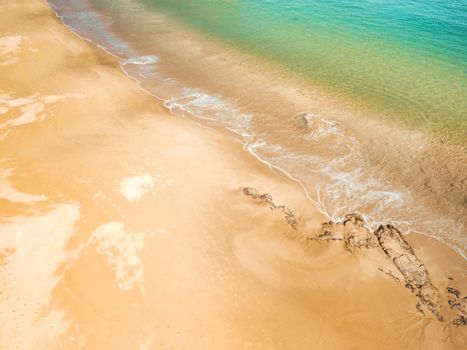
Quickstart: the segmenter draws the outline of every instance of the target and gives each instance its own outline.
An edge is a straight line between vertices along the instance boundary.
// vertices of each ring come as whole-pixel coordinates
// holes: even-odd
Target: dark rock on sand
[[[267,193],[263,194],[260,194],[255,188],[251,187],[243,187],[242,190],[244,194],[254,200],[268,204],[271,208],[272,210],[275,206],[271,195]]]
[[[462,297],[461,291],[455,288],[448,286],[447,290],[449,298],[448,303],[453,314],[453,319],[452,323],[457,326],[463,326],[467,325],[467,296]]]
[[[420,302],[418,309],[424,306],[441,321],[444,319],[440,313],[441,305],[439,291],[431,282],[426,266],[418,259],[410,245],[406,242],[399,231],[394,227],[389,225],[385,226],[381,226],[373,233],[366,227],[364,219],[359,215],[355,214],[348,214],[343,222],[337,223],[333,221],[323,224],[321,233],[313,239],[323,241],[342,241],[346,250],[353,252],[357,249],[381,249],[395,266],[402,276],[406,287],[410,289],[418,298]],[[392,273],[390,275],[396,282],[400,279]],[[387,274],[387,270],[379,269]]]
[[[330,222],[323,224],[321,233],[317,238],[321,240],[338,240],[344,242],[344,246],[347,250],[351,251],[356,248],[374,248],[378,247],[378,243],[374,235],[365,225],[363,218],[357,214],[348,214],[343,222],[341,223]]]
[[[432,282],[427,268],[414,252],[412,248],[403,237],[399,230],[390,225],[380,226],[374,233],[367,227],[363,218],[357,214],[348,214],[342,222],[335,222],[331,221],[323,224],[321,232],[316,236],[303,235],[308,239],[327,242],[332,241],[341,241],[345,249],[353,254],[360,250],[375,249],[388,259],[388,268],[379,267],[380,271],[389,275],[394,281],[399,282],[400,278],[394,274],[396,268],[407,288],[415,294],[419,301],[416,306],[417,310],[425,316],[429,310],[439,321],[445,321],[441,313],[442,308],[440,292]],[[241,189],[245,195],[259,203],[267,204],[271,210],[278,210],[282,212],[288,224],[297,231],[298,219],[291,209],[285,206],[275,204],[271,195],[267,193],[261,194],[253,187],[245,187]],[[447,287],[447,291],[450,298],[448,302],[451,322],[457,326],[465,326],[467,321],[467,296],[461,299],[462,293],[453,287]]]
[[[277,210],[282,212],[287,222],[290,226],[296,230],[298,223],[298,219],[295,215],[291,209],[283,205],[277,205],[275,204],[271,195],[267,193],[261,194],[253,187],[242,187],[242,191],[245,195],[258,202],[266,204],[269,206],[271,210]]]
[[[295,229],[297,229],[298,221],[297,217],[295,215],[292,211],[292,210],[285,206],[281,205],[282,206],[276,206],[275,209],[282,211],[286,220],[289,225]]]
[[[466,326],[467,324],[467,317],[463,315],[460,316],[460,317],[453,320],[453,324],[456,326]]]
[[[390,225],[381,226],[374,232],[382,249],[398,269],[404,278],[405,286],[414,292],[422,303],[441,321],[444,319],[440,313],[441,305],[441,301],[439,290],[433,284],[430,279],[427,268],[418,258],[409,244],[404,239],[399,231],[394,227]]]
[[[460,291],[456,289],[451,287],[447,287],[447,292],[455,296],[456,298],[460,298],[461,294],[461,292]]]

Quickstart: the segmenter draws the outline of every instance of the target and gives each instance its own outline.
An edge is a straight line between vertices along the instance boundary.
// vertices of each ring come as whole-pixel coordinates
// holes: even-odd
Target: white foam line
[[[173,112],[165,103],[169,100],[165,100],[142,86],[141,82],[129,74],[124,67],[129,62],[125,59],[113,53],[103,46],[79,34],[70,26],[65,23],[64,18],[60,16],[52,4],[47,0],[47,2],[54,13],[60,20],[63,25],[80,38],[98,47],[108,54],[117,59],[125,63],[120,63],[120,67],[126,76],[135,81],[140,89],[154,97],[163,103],[164,107],[166,107],[168,111]],[[243,149],[252,155],[262,163],[281,172],[289,178],[299,184],[303,189],[307,198],[314,204],[319,211],[330,219],[331,219],[330,215],[321,209],[321,204],[315,201],[310,195],[307,189],[303,183],[280,167],[274,165],[263,159],[258,155],[248,149],[248,143],[246,139],[244,141]],[[245,138],[246,136],[234,130],[228,129],[233,132]],[[189,112],[190,111],[184,110],[188,113],[198,118],[206,119]]]
[[[136,82],[136,85],[143,91],[147,93],[163,103],[164,107],[173,115],[176,115],[166,103],[171,99],[164,99],[147,89],[143,87],[141,82],[137,79],[129,74],[124,68],[126,64],[135,62],[127,62],[132,59],[138,59],[138,56],[129,59],[126,59],[115,54],[110,51],[102,45],[77,33],[71,26],[65,23],[63,16],[60,16],[52,4],[47,0],[49,6],[61,23],[73,33],[80,38],[98,47],[108,54],[115,58],[119,61],[121,69],[127,77]],[[300,185],[304,191],[305,195],[314,205],[316,209],[332,221],[332,216],[326,211],[320,198],[319,191],[317,191],[318,201],[314,200],[310,195],[308,190],[303,183],[285,170],[263,159],[257,154],[252,151],[248,148],[249,143],[247,139],[253,137],[249,135],[245,136],[245,135],[235,130],[226,127],[224,128],[244,138],[243,150],[249,153],[262,163],[273,169],[277,170],[293,181]],[[451,248],[465,260],[467,260],[467,256],[463,254],[459,248],[448,243],[437,237],[424,232],[420,232],[415,230],[410,230],[412,232],[424,235],[435,239]],[[206,117],[202,117],[182,108],[179,108],[193,116],[200,119],[207,119]],[[195,124],[204,128],[210,128],[190,118],[187,118]],[[148,57],[146,56],[139,56],[140,57]],[[362,215],[366,218],[366,215]]]
[[[107,49],[103,46],[98,43],[94,42],[94,41],[83,36],[76,32],[70,25],[66,24],[64,20],[64,16],[59,15],[56,9],[52,3],[48,0],[47,1],[47,2],[50,8],[57,18],[59,18],[62,24],[78,37],[88,42],[89,42],[98,47],[104,51],[111,56],[120,60],[123,60],[123,58],[118,56]]]
[[[307,198],[315,205],[316,209],[326,216],[330,219],[332,219],[331,218],[327,212],[323,211],[320,207],[321,207],[321,203],[318,202],[313,199],[310,195],[307,188],[306,187],[302,182],[290,174],[285,170],[279,167],[272,164],[266,160],[263,159],[258,155],[252,151],[248,148],[249,143],[245,142],[244,146],[243,144],[243,149],[252,155],[262,163],[267,165],[269,167],[277,170],[281,172],[286,176],[300,185],[304,191]]]
[[[127,72],[124,67],[127,64],[133,62],[128,62],[128,60],[134,60],[138,58],[138,57],[127,58],[127,59],[119,56],[110,51],[104,46],[92,40],[81,35],[73,29],[70,25],[66,24],[64,20],[64,16],[59,15],[57,11],[51,3],[47,0],[48,5],[57,18],[60,19],[61,23],[67,28],[74,34],[80,38],[96,46],[101,49],[106,53],[115,58],[116,58],[120,65],[121,69],[126,76],[136,82],[138,87],[145,92],[159,100],[159,101],[164,102],[165,100],[148,90],[144,88],[141,84],[141,82]],[[138,56],[141,57],[148,57],[146,56]]]

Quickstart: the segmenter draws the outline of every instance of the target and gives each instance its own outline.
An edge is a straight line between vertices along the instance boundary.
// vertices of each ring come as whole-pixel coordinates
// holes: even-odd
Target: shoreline
[[[282,172],[288,177],[300,184],[313,205],[325,215],[334,220],[342,220],[344,215],[349,212],[344,212],[339,216],[330,213],[325,210],[326,205],[322,203],[318,192],[316,197],[311,194],[313,189],[307,187],[306,181],[295,175],[280,164],[275,164],[263,156],[248,148],[254,144],[254,135],[236,130],[215,120],[208,119],[189,110],[182,109],[181,116],[186,117],[198,125],[202,125],[218,129],[225,129],[239,136],[243,139],[243,146],[244,150],[251,154],[257,159],[265,164]],[[122,71],[140,87],[144,91],[164,103],[164,105],[172,114],[177,115],[168,104],[168,99],[159,95],[150,89],[144,86],[144,81],[139,80],[126,69],[126,65],[130,64],[134,61],[145,60],[151,56],[140,56],[137,52],[133,52],[134,56],[127,58],[118,56],[109,49],[93,40],[79,34],[72,26],[65,23],[64,18],[57,13],[52,4],[48,2],[55,14],[67,28],[79,37],[98,47],[119,60]],[[445,237],[440,237],[433,233],[427,232],[416,227],[415,223],[408,223],[408,227],[402,229],[407,235],[411,232],[426,235],[439,241],[454,250],[467,261],[467,256],[464,248],[455,244]],[[374,225],[374,229],[378,226],[394,220],[390,219],[381,220]],[[149,61],[136,64],[144,66],[147,64],[158,63],[159,58],[155,55],[155,62]],[[364,216],[367,220],[372,219],[367,212],[355,211]],[[463,225],[459,222],[450,226],[439,227],[439,230],[446,230],[453,225]],[[438,212],[429,214],[434,216],[439,215],[443,215]],[[91,6],[91,10],[99,14],[99,12]],[[128,46],[124,51],[134,50]],[[391,126],[383,129],[391,130]],[[404,131],[404,136],[409,131]],[[374,124],[374,121],[366,121]],[[380,157],[386,158],[385,154]],[[356,210],[349,210],[353,212]]]
[[[170,108],[165,105],[165,100],[153,93],[149,90],[144,88],[139,81],[128,73],[124,68],[127,60],[109,51],[103,46],[79,34],[71,27],[64,22],[62,17],[55,11],[49,1],[50,0],[45,0],[50,7],[52,11],[62,24],[74,34],[80,38],[99,48],[119,61],[124,63],[119,63],[122,72],[129,78],[134,81],[141,90],[155,98],[162,103],[168,112],[175,116],[178,116],[171,111]],[[271,169],[277,170],[288,178],[302,187],[305,195],[316,208],[319,211],[329,219],[332,219],[326,212],[321,210],[319,203],[312,199],[303,183],[299,180],[295,178],[285,170],[268,162],[269,161],[263,159],[258,155],[247,149],[248,143],[243,142],[242,147],[243,150],[255,158],[261,163],[264,164]],[[245,138],[246,136],[228,128],[220,128],[239,136]],[[192,122],[201,127],[207,127],[194,120],[189,118]],[[450,245],[441,241],[440,242],[449,246]],[[467,260],[459,251],[458,253]],[[218,130],[220,127],[212,127]],[[455,248],[451,247],[450,248],[457,251]],[[200,117],[195,115],[194,115],[194,117]]]
[[[161,349],[165,348],[280,349],[372,349],[377,342],[381,349],[435,347],[455,350],[467,342],[465,327],[451,324],[457,316],[450,307],[450,286],[463,296],[467,290],[465,262],[456,252],[430,237],[406,236],[416,255],[425,265],[440,294],[444,323],[431,314],[417,311],[417,296],[385,272],[392,264],[381,252],[362,248],[349,252],[339,241],[321,242],[309,237],[318,237],[329,218],[314,207],[297,181],[248,152],[229,131],[214,125],[196,125],[196,120],[176,117],[122,72],[118,60],[67,29],[43,0],[20,0],[0,5],[6,19],[0,26],[0,39],[20,44],[0,47],[9,64],[0,67],[1,150],[0,155],[0,205],[2,212],[0,227],[0,347],[27,349]],[[273,208],[245,197],[244,189],[247,185],[274,196]]]
[[[169,113],[177,117],[175,113],[171,112],[170,108],[166,106],[164,98],[158,96],[149,90],[144,88],[139,81],[128,73],[124,68],[128,61],[109,51],[103,46],[87,38],[82,36],[71,27],[64,22],[62,17],[55,11],[50,3],[46,0],[46,1],[57,18],[59,18],[62,24],[74,34],[80,38],[99,48],[119,61],[124,63],[119,63],[122,72],[129,78],[134,81],[141,90],[155,98],[162,103]],[[244,141],[242,145],[243,150],[255,158],[260,162],[270,168],[278,171],[294,182],[300,185],[305,193],[306,196],[315,207],[319,211],[329,219],[332,219],[327,212],[320,210],[320,204],[312,199],[303,183],[294,177],[285,170],[268,162],[269,161],[263,159],[258,155],[248,149],[248,143]],[[226,128],[212,127],[218,130],[222,129],[232,133],[245,139],[246,135],[241,134],[232,129]],[[201,127],[207,127],[201,124],[194,119],[188,118],[197,125]],[[192,116],[202,119],[201,117],[194,115]],[[467,260],[459,251],[458,253]],[[441,242],[445,244],[449,246],[447,243]],[[457,251],[455,248],[449,247],[453,249]]]

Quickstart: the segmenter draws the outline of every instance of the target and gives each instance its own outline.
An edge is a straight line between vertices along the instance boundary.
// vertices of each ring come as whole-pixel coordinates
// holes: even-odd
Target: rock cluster
[[[387,269],[378,268],[398,282],[402,279],[406,287],[414,293],[419,301],[416,306],[419,311],[425,315],[425,310],[429,311],[440,321],[445,321],[440,311],[442,310],[441,295],[438,289],[432,282],[427,268],[416,255],[411,247],[403,237],[399,230],[390,225],[381,226],[374,232],[368,229],[363,218],[357,214],[348,214],[342,222],[335,222],[331,221],[323,224],[321,232],[317,235],[312,236],[303,234],[308,239],[319,241],[341,241],[345,249],[353,253],[359,250],[376,249],[389,260]],[[296,230],[298,222],[296,215],[288,207],[275,204],[270,193],[260,194],[255,188],[245,187],[241,189],[245,195],[257,202],[267,204],[271,210],[278,210],[282,212],[289,225]],[[451,311],[454,315],[452,323],[457,326],[465,326],[467,322],[467,296],[462,297],[461,292],[453,287],[448,287],[447,290],[449,299],[448,303]],[[400,274],[398,278],[394,273]]]
[[[267,193],[263,194],[260,194],[255,188],[251,187],[245,187],[241,188],[244,194],[252,199],[268,204],[271,208],[275,207],[273,200],[271,195]]]
[[[334,240],[343,241],[345,249],[352,252],[356,249],[381,249],[394,265],[401,274],[407,288],[414,292],[422,304],[441,321],[443,320],[440,310],[441,306],[439,290],[431,283],[426,266],[417,258],[410,245],[406,242],[401,234],[397,229],[390,225],[384,226],[380,226],[375,232],[371,232],[366,226],[363,218],[356,214],[348,214],[343,222],[337,223],[332,221],[322,225],[322,232],[314,239],[321,240]]]
[[[457,326],[467,326],[467,296],[462,297],[462,293],[458,290],[452,287],[447,286],[448,299],[448,303],[451,310],[454,314],[453,324]]]
[[[331,221],[322,225],[322,231],[316,239],[327,241],[328,240],[336,240],[343,241],[345,249],[352,251],[356,248],[375,248],[379,246],[375,236],[368,230],[362,217],[356,214],[348,214],[343,222],[337,223]]]
[[[251,187],[243,187],[242,190],[244,194],[252,199],[257,201],[261,203],[267,204],[271,210],[278,210],[282,212],[287,222],[292,228],[296,230],[298,223],[298,219],[295,215],[292,210],[287,207],[283,205],[277,205],[275,204],[271,195],[267,193],[261,195],[255,188]]]
[[[409,244],[404,239],[399,231],[394,227],[390,225],[381,226],[374,232],[382,249],[389,258],[394,264],[404,278],[405,286],[415,293],[421,302],[441,321],[444,320],[439,311],[441,306],[439,290],[433,284],[430,279],[427,268],[418,258]]]

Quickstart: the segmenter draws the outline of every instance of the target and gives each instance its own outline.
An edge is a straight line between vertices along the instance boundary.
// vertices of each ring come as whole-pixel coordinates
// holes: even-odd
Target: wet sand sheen
[[[278,213],[245,198],[239,187],[252,186],[273,194],[276,201],[293,209],[300,217],[301,228],[316,233],[327,219],[306,198],[300,186],[243,151],[241,143],[220,130],[201,128],[190,121],[170,115],[167,110],[123,74],[114,59],[75,36],[63,26],[42,0],[3,1],[0,5],[5,20],[0,23],[0,35],[20,38],[3,53],[0,69],[0,92],[9,103],[1,103],[0,192],[0,347],[4,349],[294,349],[373,349],[376,343],[380,349],[409,348],[462,348],[466,340],[465,328],[457,328],[418,313],[415,295],[380,271],[371,253],[350,254],[338,244],[325,245],[303,241]],[[411,243],[422,256],[441,291],[449,282],[464,292],[467,288],[464,260],[435,241],[410,234]]]

